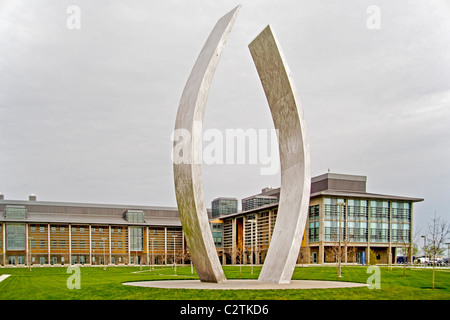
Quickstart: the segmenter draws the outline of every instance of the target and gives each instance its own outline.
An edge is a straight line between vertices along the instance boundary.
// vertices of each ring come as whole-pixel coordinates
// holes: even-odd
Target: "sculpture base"
[[[197,289],[220,290],[270,290],[303,289],[331,289],[357,287],[367,287],[367,284],[359,283],[332,281],[306,280],[293,280],[288,284],[279,284],[263,282],[256,280],[247,280],[226,280],[225,282],[219,283],[202,282],[199,280],[175,280],[153,281],[147,281],[127,282],[122,284],[126,285],[153,288],[176,289]]]

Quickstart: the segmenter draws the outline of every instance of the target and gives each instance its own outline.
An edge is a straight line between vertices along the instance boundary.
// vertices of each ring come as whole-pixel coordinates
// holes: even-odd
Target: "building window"
[[[26,219],[27,211],[27,209],[23,206],[6,206],[5,210],[5,214],[7,219]]]
[[[368,219],[368,211],[367,200],[352,199],[348,199],[348,206],[347,208],[348,212],[347,219],[350,220],[363,221],[367,221]]]
[[[319,241],[319,205],[314,205],[316,206],[310,206],[309,209],[309,214],[308,219],[309,217],[308,234],[308,238],[309,242],[315,242]]]
[[[143,249],[143,227],[136,227],[132,226],[134,227],[130,227],[130,250],[133,251],[142,251]]]
[[[410,224],[406,223],[392,223],[392,242],[403,243],[409,243],[410,241]]]
[[[367,242],[368,240],[368,233],[367,222],[353,221],[349,221],[347,225],[348,226],[347,235],[347,240],[350,242]]]
[[[144,215],[143,211],[137,210],[127,210],[124,215],[125,215],[125,219],[129,222],[134,223],[143,223],[144,221]]]
[[[370,241],[375,242],[389,242],[389,223],[371,222],[370,225]]]
[[[324,198],[324,209],[325,219],[328,220],[339,220],[339,213],[340,213],[342,221],[344,219],[345,215],[346,206],[341,204],[345,204],[345,200],[343,199],[329,198]]]
[[[12,251],[24,251],[26,243],[25,238],[25,228],[26,228],[25,224],[6,224],[6,240],[7,250]]]
[[[411,207],[410,203],[402,202],[392,202],[392,221],[395,222],[410,222],[411,220]]]
[[[338,242],[339,240],[339,221],[332,220],[334,221],[324,221],[324,233],[325,241],[332,242]],[[345,232],[345,224],[342,220],[341,225],[340,240],[342,241],[344,240]]]
[[[373,221],[389,221],[389,202],[387,201],[370,201],[370,220]]]

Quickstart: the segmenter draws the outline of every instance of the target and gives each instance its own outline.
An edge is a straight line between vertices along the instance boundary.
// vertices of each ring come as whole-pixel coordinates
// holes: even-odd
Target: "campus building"
[[[30,196],[28,201],[4,199],[0,194],[0,265],[61,265],[76,264],[99,265],[169,264],[190,262],[177,208],[37,201],[36,196]],[[344,251],[342,262],[368,263],[371,255],[380,263],[394,263],[400,250],[411,245],[413,225],[413,204],[423,199],[366,192],[366,177],[362,176],[329,173],[312,178],[309,210],[298,263],[327,263],[336,261],[336,247]],[[217,207],[222,214],[214,214],[209,210],[211,229],[220,260],[224,264],[260,264],[264,262],[277,218],[280,188],[266,188],[259,194],[246,199],[271,199],[266,203],[260,203],[249,209],[237,213],[237,199],[220,198],[228,203]]]
[[[424,199],[390,195],[376,194],[366,192],[366,184],[367,178],[363,176],[328,173],[323,175],[312,178],[309,211],[301,248],[298,259],[298,263],[320,263],[335,262],[337,258],[337,248],[341,248],[343,262],[368,263],[371,255],[377,259],[377,263],[395,263],[398,252],[411,245],[413,225],[413,204]],[[278,203],[271,203],[230,215],[220,217],[223,223],[223,232],[222,259],[223,263],[263,263],[268,249],[278,213]],[[275,196],[279,199],[280,189],[265,189],[258,196]]]
[[[92,265],[107,264],[117,265],[158,263],[156,264],[173,263],[174,259],[179,263],[184,262],[185,242],[177,208],[71,203],[36,201],[36,196],[30,196],[28,201],[6,200],[0,194],[0,265],[19,265],[24,264],[51,265],[84,264]]]

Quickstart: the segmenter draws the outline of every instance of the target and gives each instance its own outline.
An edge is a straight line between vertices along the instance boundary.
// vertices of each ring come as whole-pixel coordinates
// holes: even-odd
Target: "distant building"
[[[76,264],[99,265],[162,264],[188,263],[189,255],[177,208],[128,205],[96,204],[38,201],[36,195],[31,195],[28,200],[8,200],[0,193],[0,265],[61,265]],[[367,177],[363,176],[328,173],[312,178],[309,209],[298,262],[311,263],[335,262],[335,249],[340,241],[344,251],[344,262],[369,263],[372,250],[378,263],[396,263],[400,248],[412,246],[413,214],[413,204],[424,199],[369,193],[365,190]],[[222,264],[233,263],[249,264],[252,251],[255,264],[264,262],[277,219],[280,188],[264,188],[260,194],[243,199],[243,212],[238,212],[236,198],[218,198],[212,201],[212,210],[207,209],[213,238]]]
[[[336,261],[336,249],[340,240],[344,252],[343,262],[351,262],[362,263],[368,263],[370,259],[370,250],[374,252],[378,263],[395,263],[397,254],[401,248],[412,245],[413,215],[413,203],[423,201],[423,199],[391,195],[376,194],[366,192],[366,176],[327,173],[313,178],[311,182],[311,191],[308,216],[303,237],[302,245],[298,259],[298,263],[323,263]],[[245,264],[250,262],[251,252],[254,252],[254,264],[263,263],[268,249],[275,225],[278,212],[278,203],[269,203],[259,207],[251,208],[235,214],[221,217],[223,224],[223,263],[235,263],[239,260]],[[259,195],[243,199],[258,199],[258,196],[269,195],[279,198],[280,188],[275,189],[266,189]]]
[[[18,200],[6,200],[2,194],[0,200],[0,265],[63,265],[76,264],[97,265],[101,264],[116,265],[143,264],[172,264],[174,255],[178,263],[185,261],[186,244],[177,208],[141,206],[37,201],[36,196],[31,195],[28,201]]]
[[[236,198],[232,198],[220,197],[221,198],[217,198],[212,201],[212,218],[217,217],[222,215],[233,214],[237,212],[237,205],[238,201]]]
[[[258,208],[268,204],[277,203],[278,203],[278,199],[276,196],[272,196],[268,195],[258,194],[259,195],[254,195],[243,199],[241,200],[242,206],[242,211],[246,211]]]

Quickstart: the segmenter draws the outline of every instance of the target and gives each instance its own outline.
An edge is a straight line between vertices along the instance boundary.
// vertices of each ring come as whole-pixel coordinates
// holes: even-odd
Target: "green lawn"
[[[305,299],[314,300],[351,300],[355,299],[374,300],[450,300],[450,269],[442,269],[436,272],[436,288],[432,291],[431,286],[432,273],[431,269],[407,269],[403,278],[403,268],[394,268],[390,270],[381,266],[380,289],[356,288],[329,289],[289,290],[198,290],[164,289],[144,288],[121,285],[124,282],[150,280],[177,279],[197,279],[196,274],[192,275],[189,267],[177,267],[177,276],[171,267],[160,268],[160,266],[151,271],[145,266],[141,272],[140,267],[108,267],[106,271],[99,267],[81,267],[80,289],[68,289],[66,283],[71,274],[67,272],[67,268],[59,267],[34,267],[31,272],[26,268],[0,268],[0,274],[10,274],[11,276],[0,283],[0,300],[113,300],[117,299],[128,300],[193,300],[197,299],[206,300],[212,299],[217,300],[227,299],[238,300],[301,300]],[[292,279],[329,280],[336,280],[336,267],[309,266],[296,268]],[[347,281],[365,283],[371,274],[366,273],[367,267],[356,266],[354,267],[342,267],[342,277],[340,281]],[[254,267],[254,273],[250,274],[250,267],[242,267],[241,275],[239,266],[227,266],[223,268],[228,279],[249,278],[257,278],[261,267]]]

